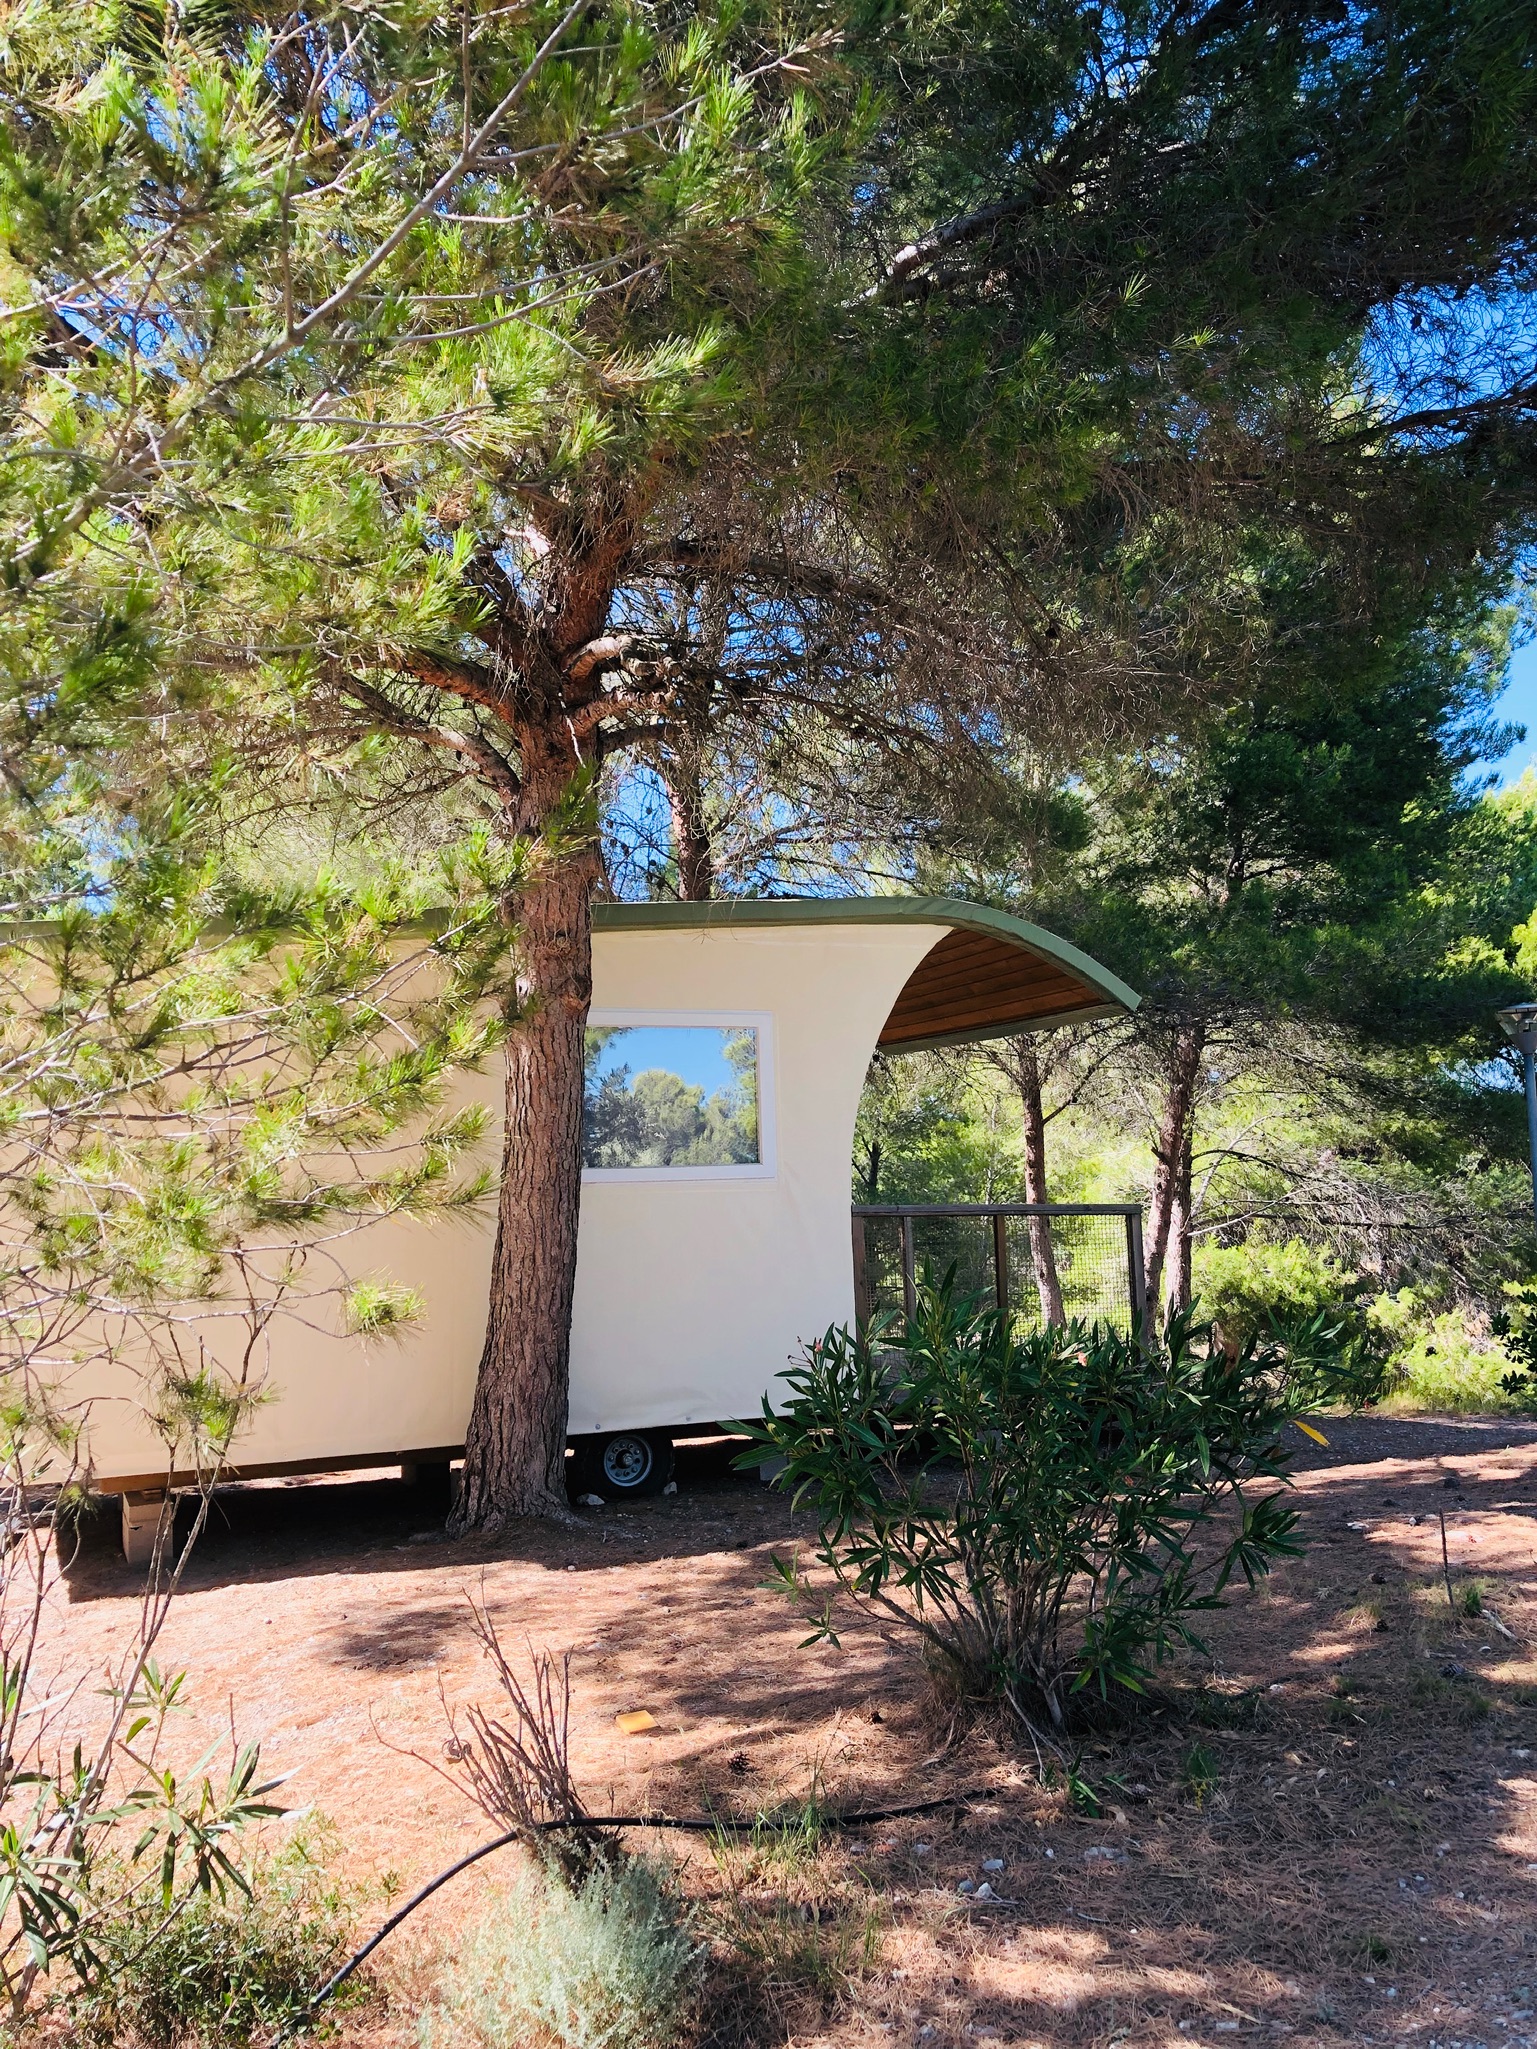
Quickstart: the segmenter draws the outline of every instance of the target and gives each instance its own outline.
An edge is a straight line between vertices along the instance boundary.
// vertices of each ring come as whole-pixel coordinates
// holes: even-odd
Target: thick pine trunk
[[[1164,1101],[1155,1144],[1155,1163],[1145,1265],[1145,1299],[1151,1307],[1162,1299],[1164,1273],[1179,1194],[1182,1167],[1190,1141],[1197,1085],[1204,1046],[1204,1028],[1198,1021],[1183,1022],[1174,1032],[1164,1084]]]
[[[521,895],[517,904],[526,1014],[510,1038],[506,1058],[506,1129],[488,1322],[467,1438],[462,1489],[450,1527],[494,1532],[512,1517],[569,1517],[564,1477],[569,1395],[569,1348],[580,1198],[585,1030],[591,994],[591,899],[597,875],[594,860],[582,855],[550,868]]]
[[[1016,1078],[1022,1104],[1024,1188],[1027,1204],[1046,1204],[1049,1200],[1044,1109],[1038,1057],[1032,1039],[1022,1036],[1017,1043],[1018,1059]],[[1032,1216],[1028,1221],[1028,1233],[1042,1315],[1048,1325],[1061,1325],[1066,1320],[1049,1219]]]

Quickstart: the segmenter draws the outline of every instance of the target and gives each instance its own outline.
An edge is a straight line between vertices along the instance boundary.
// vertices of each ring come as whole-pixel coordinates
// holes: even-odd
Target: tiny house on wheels
[[[1039,928],[990,909],[948,899],[881,898],[599,905],[595,911],[593,1000],[588,1033],[585,1159],[572,1342],[569,1434],[601,1492],[642,1491],[666,1478],[672,1437],[752,1414],[806,1341],[855,1313],[849,1179],[856,1112],[872,1054],[955,1044],[1117,1014],[1137,1005],[1135,994],[1082,952]],[[347,1243],[358,1276],[383,1272],[420,1293],[424,1314],[401,1340],[369,1341],[293,1317],[274,1321],[262,1370],[267,1397],[237,1445],[238,1475],[250,1477],[383,1465],[441,1465],[460,1455],[486,1319],[494,1218],[464,1223],[385,1222]],[[87,1441],[96,1487],[124,1495],[125,1541],[140,1549],[166,1481],[157,1441],[133,1399],[105,1387],[91,1407]],[[502,1086],[494,1063],[459,1082],[463,1097],[499,1107]]]

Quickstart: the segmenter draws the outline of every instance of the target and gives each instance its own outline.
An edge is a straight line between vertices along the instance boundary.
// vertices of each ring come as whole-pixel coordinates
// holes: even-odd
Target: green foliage
[[[1513,1373],[1510,1348],[1493,1324],[1480,1329],[1481,1319],[1467,1308],[1441,1308],[1434,1293],[1407,1287],[1379,1297],[1369,1306],[1369,1320],[1389,1350],[1388,1407],[1430,1413],[1518,1413],[1524,1404],[1518,1375]]]
[[[420,1315],[423,1305],[419,1292],[387,1280],[371,1278],[354,1283],[348,1293],[346,1303],[346,1326],[352,1334],[375,1337],[398,1334]]]
[[[1506,1284],[1506,1304],[1491,1320],[1491,1330],[1510,1362],[1511,1370],[1502,1376],[1498,1384],[1500,1393],[1510,1402],[1525,1408],[1537,1406],[1537,1284],[1529,1282],[1524,1284]]]
[[[731,1892],[711,1916],[716,1933],[766,2004],[782,2012],[807,1998],[825,2015],[856,1998],[860,1983],[879,1959],[884,1926],[882,1908],[869,1900],[805,1903],[780,1894],[769,1904]]]
[[[259,894],[229,878],[205,851],[207,813],[190,801],[138,822],[123,848],[88,869],[40,836],[33,863],[12,869],[15,908],[53,911],[0,928],[0,1131],[0,1313],[10,1378],[22,1403],[42,1397],[67,1414],[70,1378],[84,1362],[115,1361],[181,1466],[220,1462],[259,1389],[210,1361],[184,1366],[180,1335],[210,1301],[256,1326],[286,1305],[341,1294],[339,1321],[376,1333],[399,1326],[415,1305],[386,1279],[351,1285],[327,1248],[383,1217],[473,1209],[489,1184],[473,1160],[484,1119],[440,1107],[453,1074],[487,1056],[502,1039],[508,934],[474,851],[433,878],[385,878],[350,894],[322,878],[309,889]],[[89,818],[69,820],[77,845]]]
[[[979,1072],[951,1056],[920,1054],[894,1058],[877,1053],[869,1071],[856,1122],[853,1169],[853,1201],[860,1204],[981,1200],[987,1193],[1013,1195],[1019,1181],[1019,1164],[1010,1140],[1016,1138],[1017,1118],[1011,1125],[996,1085],[989,1090]]]
[[[261,1781],[259,1746],[243,1745],[225,1773],[209,1773],[212,1751],[180,1773],[160,1756],[168,1720],[188,1706],[183,1675],[164,1675],[141,1646],[125,1686],[111,1690],[113,1712],[105,1739],[93,1757],[77,1745],[68,1761],[47,1762],[30,1731],[17,1731],[17,1750],[0,1768],[0,1984],[18,2013],[37,1984],[62,1973],[61,1999],[94,2007],[133,1995],[123,1961],[162,1936],[175,1951],[177,1923],[196,1907],[199,1928],[212,1918],[236,1919],[253,1900],[252,1883],[239,1860],[237,1838],[284,1812],[268,1798],[281,1781]],[[7,1668],[7,1721],[15,1728],[26,1708],[27,1667]]]
[[[1074,938],[1142,992],[1136,1016],[1045,1040],[1032,1064],[1035,1097],[1052,1135],[1052,1188],[1150,1196],[1148,1287],[1178,1305],[1198,1295],[1220,1324],[1247,1331],[1284,1295],[1330,1309],[1363,1344],[1379,1340],[1363,1313],[1366,1293],[1415,1283],[1464,1301],[1528,1270],[1531,1237],[1520,1207],[1523,1134],[1493,1013],[1519,973],[1520,929],[1537,894],[1537,837],[1530,795],[1481,796],[1469,768],[1499,741],[1488,721],[1517,623],[1479,573],[1375,616],[1372,649],[1350,654],[1351,675],[1334,674],[1337,651],[1291,634],[1241,669],[1222,709],[1145,745],[1105,747],[1073,775],[1079,825],[1064,845],[1020,842],[972,886]],[[1032,1096],[1026,1064],[1014,1061],[1023,1101]],[[1336,1272],[1302,1273],[1317,1258]]]
[[[930,402],[994,489],[1052,502],[1051,516],[1016,520],[1008,558],[1052,624],[1039,658],[1082,627],[1087,609],[1062,597],[1063,557],[1079,542],[1083,598],[1135,606],[1142,659],[1175,667],[1184,603],[1204,615],[1184,675],[1243,674],[1358,584],[1364,562],[1386,548],[1397,595],[1427,563],[1453,560],[1444,529],[1411,567],[1406,534],[1438,503],[1453,520],[1530,498],[1495,482],[1480,512],[1475,478],[1499,468],[1532,434],[1531,403],[1514,398],[1526,351],[1499,347],[1492,307],[1527,266],[1520,256],[1474,311],[1455,275],[1523,237],[1531,180],[1531,15],[1488,4],[1292,8],[1285,18],[1159,3],[1131,11],[1002,1],[977,8],[873,8],[854,60],[892,93],[864,203],[845,233],[897,257],[882,297],[910,314],[887,344],[898,363],[927,366],[946,312],[964,336]],[[1171,483],[1186,451],[1215,489],[1159,508],[1145,523],[1114,507],[1119,464],[1104,459],[1106,431],[1139,441],[1137,471],[1150,494]],[[1021,418],[1048,466],[1005,479]],[[1472,246],[1428,228],[1445,206],[1476,227]],[[1284,479],[1263,458],[1284,439],[1290,461]],[[1088,644],[1102,660],[1115,629],[1109,617]],[[1343,642],[1373,607],[1337,615]],[[1508,453],[1472,446],[1484,430]]]
[[[1067,1764],[1059,1771],[1049,1765],[1043,1776],[1043,1783],[1049,1791],[1060,1785],[1073,1812],[1096,1819],[1102,1814],[1102,1803],[1092,1784],[1081,1772],[1075,1760]]]
[[[1361,1399],[1375,1380],[1321,1318],[1287,1340],[1252,1340],[1231,1359],[1183,1318],[1172,1322],[1164,1346],[1146,1348],[1110,1327],[1074,1325],[1016,1336],[1002,1316],[959,1302],[951,1285],[924,1285],[910,1332],[830,1330],[787,1378],[780,1414],[766,1409],[745,1464],[771,1451],[788,1461],[778,1482],[819,1518],[814,1556],[841,1597],[911,1630],[971,1699],[1003,1707],[1024,1725],[1065,1726],[1076,1694],[1142,1690],[1153,1665],[1196,1638],[1192,1618],[1216,1605],[1235,1573],[1252,1583],[1279,1556],[1295,1554],[1295,1514],[1284,1506],[1287,1456],[1279,1435],[1287,1419],[1325,1402]],[[811,1588],[798,1562],[777,1562],[783,1589],[803,1601]],[[837,1640],[830,1596],[808,1641]]]
[[[477,1926],[446,1960],[434,2000],[419,2024],[425,2049],[467,2042],[484,2049],[516,2049],[533,2034],[571,2049],[672,2049],[696,2000],[702,1963],[701,1948],[668,1874],[644,1858],[595,1863],[583,1878],[570,1884],[553,1865],[531,1865],[497,1893]]]
[[[1196,1295],[1203,1313],[1218,1326],[1225,1342],[1240,1346],[1278,1325],[1291,1328],[1322,1316],[1337,1324],[1362,1321],[1355,1304],[1359,1279],[1326,1252],[1293,1238],[1277,1245],[1252,1236],[1241,1245],[1228,1247],[1204,1245],[1197,1249],[1194,1265]]]
[[[1504,673],[1510,627],[1496,634],[1488,614],[1493,593],[1475,578],[1448,589],[1429,620],[1415,607],[1376,620],[1374,647],[1349,680],[1332,681],[1327,649],[1293,648],[1294,670],[1272,676],[1176,741],[1108,755],[1081,779],[1093,829],[1088,845],[1039,893],[1038,906],[1155,1002],[1145,1030],[1167,1032],[1173,1016],[1195,1020],[1226,1051],[1240,1016],[1284,1033],[1302,1024],[1378,1035],[1398,1047],[1464,1031],[1473,1006],[1492,1012],[1505,964],[1487,945],[1502,946],[1537,882],[1534,848],[1520,821],[1479,802],[1464,773],[1489,741],[1488,707]],[[1480,1014],[1478,1050],[1494,1050],[1493,1025]]]
[[[477,1204],[488,1182],[472,1161],[482,1119],[440,1109],[449,1078],[500,1042],[509,933],[488,880],[510,866],[473,845],[432,879],[259,893],[232,880],[208,851],[207,803],[183,798],[123,825],[102,808],[72,812],[67,791],[10,850],[13,921],[0,928],[0,1127],[6,1141],[0,1171],[0,1450],[9,1516],[0,1587],[0,1989],[20,2014],[40,1987],[78,1991],[91,2026],[112,2027],[113,2000],[138,1998],[123,1959],[146,1950],[145,2025],[175,2029],[173,1980],[208,2021],[224,1995],[206,1974],[266,1971],[257,1954],[283,1932],[230,1906],[249,1892],[239,1841],[278,1812],[255,1745],[240,1746],[226,1767],[171,1757],[165,1737],[185,1704],[184,1682],[155,1665],[153,1648],[234,1439],[263,1394],[249,1363],[259,1335],[290,1310],[332,1302],[337,1327],[392,1329],[412,1306],[388,1281],[351,1285],[334,1246],[381,1217],[458,1213]],[[163,1441],[167,1470],[193,1474],[191,1534],[176,1542],[174,1497],[163,1514],[137,1632],[109,1668],[106,1726],[74,1747],[32,1696],[37,1629],[82,1465],[83,1410],[104,1392],[138,1408]],[[231,1977],[228,2040],[261,2020]],[[225,1352],[207,1340],[213,1316],[245,1338]]]
[[[240,1403],[188,1373],[170,1398],[196,1429],[211,1412],[220,1442],[179,1440],[173,1451],[190,1458],[202,1475],[192,1533],[178,1557],[164,1518],[154,1565],[128,1646],[106,1663],[106,1715],[86,1746],[35,1697],[38,1630],[56,1571],[56,1547],[79,1502],[71,1479],[76,1453],[76,1421],[52,1403],[45,1384],[22,1364],[0,1380],[8,1541],[0,1552],[0,1993],[18,2018],[40,1986],[100,1992],[109,1968],[106,1930],[123,1913],[167,1925],[196,1899],[246,1894],[249,1884],[239,1862],[239,1839],[282,1812],[270,1799],[279,1782],[262,1779],[258,1746],[238,1746],[225,1770],[211,1769],[219,1744],[185,1768],[169,1755],[169,1731],[188,1705],[184,1674],[162,1672],[152,1653],[175,1588],[207,1511],[209,1491]]]
[[[848,1868],[823,1856],[829,1845],[822,1798],[816,1786],[804,1803],[762,1814],[751,1831],[721,1831],[710,1838],[710,1851],[722,1885],[706,1911],[705,1928],[738,1968],[717,1981],[710,2006],[722,2014],[728,2004],[739,2013],[743,1995],[751,1996],[786,2036],[796,2034],[808,2017],[823,2018],[857,1998],[860,1982],[879,1960],[884,1914],[857,1877],[851,1887]]]
[[[243,1890],[234,1898],[200,1893],[169,1919],[155,1897],[137,1896],[111,1908],[92,1933],[98,1964],[88,1980],[59,1995],[56,2004],[76,2040],[90,2044],[132,2041],[150,2049],[172,2049],[191,2041],[206,2049],[240,2049],[299,2017],[313,1993],[344,1957],[352,1923],[351,1903],[323,1869],[326,1840],[310,1832],[273,1855],[256,1858],[245,1868]]]
[[[771,168],[739,143],[755,107],[729,68],[741,11],[698,16],[675,33],[622,5],[585,16],[580,35],[561,34],[562,8],[477,18],[461,49],[459,24],[421,6],[359,25],[334,14],[291,16],[228,8],[136,14],[90,0],[18,11],[6,21],[0,185],[0,257],[8,306],[0,385],[10,455],[0,492],[4,654],[42,674],[58,662],[64,695],[89,714],[144,680],[145,615],[177,553],[166,512],[188,532],[213,514],[234,535],[260,510],[262,464],[333,459],[332,483],[345,498],[349,460],[376,425],[390,442],[403,424],[378,405],[378,371],[395,344],[421,365],[416,392],[450,439],[489,451],[548,431],[554,468],[611,453],[625,415],[659,409],[675,438],[724,395],[719,333],[730,293],[705,293],[701,260],[732,242],[774,243],[773,183],[796,187],[816,152],[806,105],[778,97],[766,123],[777,144]],[[555,326],[634,261],[634,237],[648,233],[677,265],[676,287],[695,315],[681,334],[638,322],[612,356],[624,401],[601,407],[599,380],[575,380],[557,413],[550,390],[572,367],[530,312],[542,306]],[[579,201],[555,225],[540,156],[564,151],[563,195],[603,185],[607,250]],[[315,369],[354,396],[357,418],[332,405],[308,414],[296,388]],[[50,579],[85,566],[74,608],[50,603]],[[169,554],[126,550],[134,520],[154,526]],[[301,518],[310,509],[303,471],[290,470],[287,492]],[[445,220],[432,200],[441,177],[457,202]],[[484,160],[491,149],[525,168],[499,173]],[[26,652],[27,621],[52,629]],[[354,117],[340,125],[325,111],[341,99]]]

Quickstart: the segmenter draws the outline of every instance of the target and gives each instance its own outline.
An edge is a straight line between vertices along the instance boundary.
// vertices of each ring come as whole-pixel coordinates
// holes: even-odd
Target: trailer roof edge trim
[[[697,902],[595,903],[594,928],[600,932],[722,930],[841,924],[921,924],[950,928],[917,965],[898,997],[877,1044],[889,1053],[961,1044],[1125,1014],[1139,1008],[1140,996],[1090,956],[1046,929],[990,907],[947,897],[732,898]]]

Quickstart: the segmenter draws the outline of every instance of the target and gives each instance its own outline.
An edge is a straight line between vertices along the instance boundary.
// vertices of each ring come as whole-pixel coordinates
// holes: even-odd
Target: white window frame
[[[734,1180],[771,1180],[777,1177],[777,1151],[774,1022],[772,1014],[737,1010],[718,1012],[593,1008],[586,1023],[592,1028],[696,1028],[709,1029],[752,1028],[757,1036],[758,1143],[760,1160],[752,1164],[696,1164],[669,1166],[601,1168],[582,1167],[585,1183],[625,1185]]]

